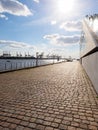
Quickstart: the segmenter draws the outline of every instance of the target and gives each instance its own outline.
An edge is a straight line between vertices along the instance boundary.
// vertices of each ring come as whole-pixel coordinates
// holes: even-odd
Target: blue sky
[[[79,42],[81,31],[81,20],[88,14],[93,14],[98,12],[98,0],[0,0],[0,53],[1,55],[3,51],[6,51],[12,53],[13,55],[17,52],[21,52],[22,54],[30,52],[29,53],[35,56],[36,52],[40,52],[38,53],[44,52],[45,55],[50,54],[54,54],[61,55],[64,57],[68,57],[70,56],[78,58],[79,56]]]

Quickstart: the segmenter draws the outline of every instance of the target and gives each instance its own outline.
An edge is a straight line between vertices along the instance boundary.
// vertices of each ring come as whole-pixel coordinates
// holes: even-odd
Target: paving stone
[[[22,120],[20,124],[24,126],[28,126],[29,122],[23,121]]]
[[[78,115],[74,115],[74,118],[78,118],[79,120],[80,116]]]
[[[4,124],[0,124],[4,127],[9,127],[10,123],[6,122],[2,123]]]
[[[30,120],[30,117],[25,116],[23,119],[23,120],[28,121]]]
[[[86,129],[78,128],[75,130],[84,130]]]
[[[24,70],[0,74],[0,129],[5,130],[3,129],[11,130],[9,129],[22,130],[89,130],[97,130],[98,128],[98,100],[96,97],[97,95],[93,87],[91,82],[79,62],[67,62],[63,63],[52,65]]]
[[[36,129],[41,130],[45,130],[45,126],[41,125],[37,125]]]
[[[9,118],[8,117],[7,122],[9,122],[13,123],[15,119],[13,118]]]
[[[53,128],[51,127],[46,127],[45,130],[53,130]]]
[[[44,123],[43,122],[43,120],[39,119],[37,119],[35,123],[40,124]]]
[[[28,127],[32,128],[36,128],[36,124],[34,123],[30,123],[29,122]]]
[[[21,120],[25,117],[24,116],[18,115],[17,118]]]
[[[48,121],[44,121],[43,124],[43,125],[48,126],[52,125],[50,124],[52,123]]]
[[[0,128],[2,130],[3,128],[1,125]]]
[[[57,123],[53,122],[52,124],[51,122],[51,126],[55,128],[56,128],[60,125]]]
[[[64,120],[63,119],[62,124],[68,125],[71,125],[71,121],[69,121]]]
[[[31,117],[30,122],[35,122],[36,120],[36,118],[32,118]]]
[[[64,120],[68,121],[72,121],[73,119],[70,117],[64,117]]]
[[[88,129],[88,125],[86,124],[81,123],[80,126],[80,128],[87,129]]]
[[[90,122],[90,125],[95,126],[97,126],[98,128],[98,123],[96,122]]]
[[[59,125],[59,129],[63,130],[67,130],[67,125],[61,124]]]
[[[15,119],[14,120],[15,125],[16,124],[20,124],[21,120]]]
[[[33,129],[29,128],[26,127],[22,130],[31,130]]]
[[[55,118],[47,117],[44,119],[47,121],[53,121],[54,119]]]
[[[81,119],[74,118],[74,120],[75,122],[81,123],[82,121]],[[82,122],[85,123],[85,122]],[[85,121],[83,120],[83,121]],[[88,122],[88,121],[86,120]]]
[[[86,118],[90,121],[94,121],[94,118],[90,117],[88,117]]]
[[[82,120],[82,123],[86,124],[90,124],[90,121],[86,120]]]
[[[89,126],[89,130],[98,130],[98,127],[97,126],[89,125],[88,128]]]
[[[57,118],[56,119],[55,117],[54,122],[59,123],[61,123],[62,120]]]
[[[24,127],[22,126],[18,126],[17,125],[16,130],[24,130]]]
[[[72,120],[71,125],[72,126],[79,127],[80,124],[76,122],[73,122]]]
[[[9,127],[10,129],[14,129],[18,126],[15,124],[10,124]]]
[[[76,127],[68,126],[68,130],[76,130]]]
[[[56,128],[55,128],[52,130],[60,130]]]

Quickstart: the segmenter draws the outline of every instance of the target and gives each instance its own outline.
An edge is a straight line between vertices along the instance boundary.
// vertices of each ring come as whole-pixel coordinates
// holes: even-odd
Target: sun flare
[[[58,0],[57,6],[59,7],[57,7],[59,12],[62,13],[67,14],[65,13],[69,13],[73,10],[74,0]]]

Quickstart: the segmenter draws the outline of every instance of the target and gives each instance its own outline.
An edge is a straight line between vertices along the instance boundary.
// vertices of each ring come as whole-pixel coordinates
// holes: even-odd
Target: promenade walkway
[[[0,74],[0,130],[98,130],[98,100],[97,95],[88,77],[81,66],[78,62],[66,62],[64,63],[46,66],[30,69],[17,71],[6,73]]]

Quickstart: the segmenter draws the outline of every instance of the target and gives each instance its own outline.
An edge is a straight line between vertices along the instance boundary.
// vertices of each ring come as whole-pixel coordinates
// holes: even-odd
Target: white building
[[[95,16],[90,16],[86,17],[83,21],[83,30],[81,35],[80,44],[80,59],[81,63],[83,66],[90,79],[92,82],[93,86],[94,86],[97,93],[98,93],[98,25],[97,27],[98,23],[98,19],[97,17],[98,15],[93,15]],[[97,21],[97,25],[95,25],[96,22],[94,21]]]

